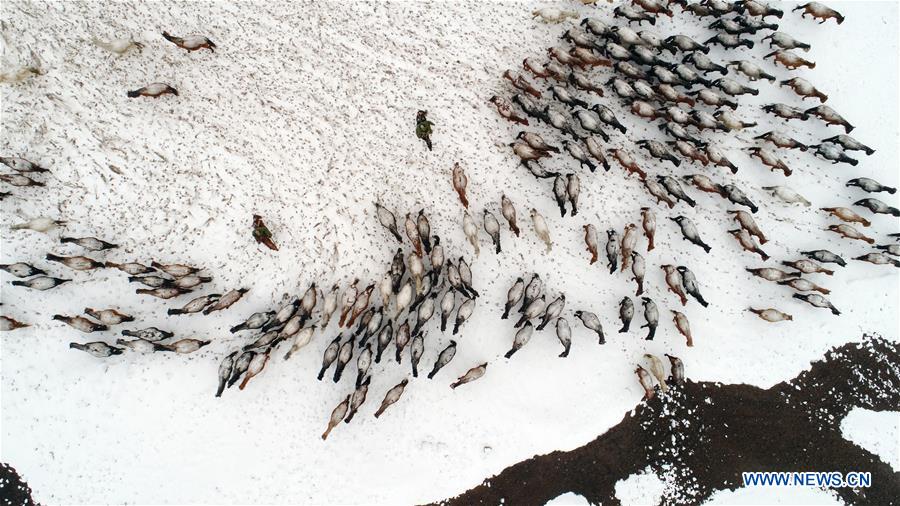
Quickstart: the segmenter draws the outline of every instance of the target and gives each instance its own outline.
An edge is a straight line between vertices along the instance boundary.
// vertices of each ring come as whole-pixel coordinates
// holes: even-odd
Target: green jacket
[[[260,226],[253,229],[253,237],[264,238],[271,238],[272,235],[268,228],[264,226]]]
[[[433,123],[427,120],[417,122],[416,129],[416,135],[420,138],[424,138],[431,135]]]

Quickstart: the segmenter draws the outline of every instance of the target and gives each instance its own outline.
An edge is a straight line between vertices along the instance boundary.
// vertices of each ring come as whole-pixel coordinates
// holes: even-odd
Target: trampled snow
[[[840,317],[790,299],[791,290],[752,277],[743,269],[763,265],[725,233],[734,226],[721,199],[694,191],[697,209],[655,207],[659,224],[656,249],[647,255],[643,238],[638,247],[648,260],[646,289],[661,307],[660,328],[654,341],[644,341],[639,310],[629,334],[616,334],[618,300],[635,292],[629,275],[607,273],[604,259],[589,267],[581,226],[590,221],[601,231],[640,222],[638,208],[652,203],[642,186],[619,169],[591,174],[563,155],[545,166],[582,175],[581,213],[560,219],[547,180],[537,181],[518,165],[507,145],[518,130],[500,118],[487,99],[512,92],[500,76],[528,56],[541,57],[567,27],[532,20],[531,10],[549,4],[501,2],[91,3],[9,1],[2,8],[3,68],[25,65],[37,54],[47,74],[2,88],[1,155],[21,155],[51,168],[47,188],[18,189],[2,202],[0,262],[28,261],[76,281],[43,293],[2,284],[3,313],[34,326],[2,335],[2,457],[19,471],[42,503],[418,503],[450,497],[531,455],[581,446],[620,421],[644,393],[632,372],[644,353],[678,355],[692,380],[751,383],[765,388],[797,374],[831,347],[874,331],[895,340],[898,326],[898,269],[852,261],[833,275],[807,277],[831,289]],[[381,279],[397,246],[373,216],[376,199],[401,216],[425,208],[451,259],[463,254],[471,261],[480,296],[473,318],[463,326],[457,357],[433,380],[413,380],[402,399],[377,420],[372,415],[386,390],[409,375],[408,358],[376,367],[367,401],[354,421],[319,439],[332,410],[353,388],[315,380],[323,350],[337,332],[333,326],[287,363],[277,356],[245,389],[214,399],[218,361],[247,338],[229,335],[227,328],[316,282],[320,287]],[[765,248],[775,261],[799,259],[799,251],[824,247],[849,258],[869,252],[867,246],[821,231],[831,220],[817,208],[849,204],[867,195],[843,183],[861,175],[898,187],[898,11],[896,3],[840,2],[846,20],[841,26],[785,15],[781,29],[811,44],[816,69],[792,71],[760,63],[781,78],[801,74],[830,96],[828,103],[857,126],[851,135],[878,150],[855,167],[829,164],[806,153],[780,153],[796,174],[786,179],[738,151],[751,143],[751,132],[721,137],[740,173],[694,167],[673,170],[639,154],[632,142],[660,133],[615,105],[630,132],[608,143],[631,150],[653,173],[706,173],[719,182],[736,181],[762,209],[754,218],[773,240]],[[80,250],[57,243],[60,234],[96,237],[123,245],[100,260],[182,262],[204,267],[214,280],[208,292],[248,286],[248,296],[222,314],[167,317],[164,312],[192,297],[166,302],[135,295],[124,274],[110,269],[78,274],[43,260],[45,253],[70,254]],[[115,340],[114,333],[86,336],[51,319],[52,314],[78,314],[85,307],[114,307],[139,317],[139,327],[154,325],[182,336],[214,339],[211,345],[189,356],[127,354],[102,361],[67,348],[70,341]],[[507,289],[515,277],[540,272],[550,296],[565,291],[574,347],[566,360],[550,327],[509,360],[501,358],[513,340],[512,322],[499,320]],[[461,232],[462,208],[450,185],[450,170],[457,161],[469,175],[470,212],[479,220],[485,206],[498,215],[501,192],[515,201],[523,234],[519,239],[502,229],[503,253],[495,256],[484,233],[477,260]],[[711,307],[681,306],[666,288],[659,264],[687,264],[696,274]],[[187,53],[162,39],[161,31],[207,34],[217,45],[216,52]],[[713,249],[709,256],[685,241],[665,216],[689,215]],[[786,123],[782,131],[810,144],[841,131],[814,121]],[[256,245],[249,234],[252,213],[264,215],[281,249],[277,254]],[[10,231],[8,226],[40,215],[69,221],[63,232]],[[810,208],[783,205],[758,188],[777,184],[790,186],[814,203]],[[579,308],[600,314],[609,343],[601,347],[572,315]],[[179,88],[179,97],[127,99],[125,92],[159,80]],[[90,43],[94,39],[136,38],[145,50],[116,57]],[[430,154],[413,134],[417,109],[427,109],[437,128]],[[534,234],[527,212],[533,207],[548,219],[555,247],[549,255]],[[801,102],[788,90],[757,81],[762,93],[746,103]],[[652,28],[659,33],[708,34],[685,15]],[[794,315],[794,322],[767,324],[744,309],[773,306]],[[668,308],[686,312],[696,345],[688,349],[672,323]],[[489,361],[486,377],[453,391],[447,385],[472,366]],[[423,362],[428,368],[450,337],[432,328]],[[743,105],[738,114],[761,123],[752,132],[763,133],[781,121]],[[878,214],[868,232],[884,243],[898,219]],[[613,5],[551,4],[609,20]],[[709,56],[721,62],[762,53],[715,51]],[[558,142],[545,125],[533,129]],[[593,100],[614,107],[614,96]],[[879,194],[896,208],[897,196]]]

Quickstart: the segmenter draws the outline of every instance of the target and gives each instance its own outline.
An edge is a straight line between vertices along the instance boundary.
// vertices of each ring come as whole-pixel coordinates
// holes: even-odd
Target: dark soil
[[[900,475],[875,455],[842,438],[840,423],[854,406],[877,411],[900,411],[900,351],[897,344],[878,337],[834,348],[798,377],[765,390],[751,386],[687,382],[642,403],[618,424],[592,442],[572,451],[537,456],[509,467],[465,493],[442,503],[453,505],[542,504],[566,492],[578,493],[593,504],[617,505],[615,483],[648,468],[668,483],[660,504],[701,504],[716,490],[741,488],[743,471],[859,471],[872,473],[872,487],[833,489],[846,504],[900,505]]]
[[[0,463],[0,505],[5,506],[30,506],[36,504],[31,497],[31,489],[11,466],[4,463]]]
[[[833,489],[847,504],[900,505],[900,475],[875,455],[843,439],[839,424],[853,407],[882,411],[900,411],[900,350],[896,344],[879,337],[833,349],[798,377],[765,390],[746,385],[688,382],[671,386],[669,392],[642,403],[614,427],[590,443],[575,450],[538,456],[514,465],[479,486],[441,504],[540,505],[564,493],[573,491],[595,504],[616,505],[615,483],[647,468],[674,485],[666,488],[660,504],[701,504],[716,490],[740,488],[742,471],[871,471],[872,487],[859,489],[841,488]],[[0,463],[0,506],[34,505],[30,488],[11,466]]]

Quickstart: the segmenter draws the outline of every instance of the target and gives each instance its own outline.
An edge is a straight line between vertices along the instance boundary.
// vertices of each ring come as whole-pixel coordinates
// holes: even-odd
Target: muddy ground
[[[876,338],[835,348],[800,376],[765,390],[751,386],[688,381],[671,387],[667,395],[657,395],[625,416],[620,423],[590,443],[571,451],[537,456],[511,466],[479,486],[443,503],[453,505],[492,504],[542,504],[568,491],[581,495],[593,504],[620,504],[615,493],[616,482],[649,468],[667,484],[660,504],[701,504],[717,490],[740,488],[742,471],[864,471],[872,473],[872,487],[863,489],[834,489],[841,499],[849,504],[895,505],[900,497],[900,474],[873,454],[842,438],[840,422],[854,406],[872,410],[900,410],[900,352],[896,343]]]

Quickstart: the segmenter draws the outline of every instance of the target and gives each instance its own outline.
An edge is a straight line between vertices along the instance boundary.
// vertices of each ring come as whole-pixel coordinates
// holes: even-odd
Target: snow
[[[895,471],[900,472],[900,413],[893,411],[878,412],[855,407],[841,422],[841,429],[845,438],[857,445],[879,456],[881,460],[890,465]]]
[[[810,487],[762,487],[742,488],[735,490],[727,490],[716,492],[706,504],[710,506],[765,505],[790,505],[794,506],[805,505],[830,506],[840,506],[845,504],[831,492]]]
[[[667,485],[648,468],[644,472],[631,475],[627,478],[616,483],[616,496],[622,505],[629,506],[636,505],[658,504]]]
[[[589,219],[601,231],[639,220],[638,208],[650,202],[642,187],[617,169],[592,175],[583,169],[580,216],[560,219],[547,181],[536,181],[515,163],[507,145],[515,132],[486,101],[494,93],[511,93],[499,74],[552,45],[567,25],[547,25],[530,19],[533,8],[551,4],[466,2],[400,3],[77,3],[12,1],[2,3],[3,69],[29,64],[33,50],[47,74],[2,89],[2,154],[19,154],[51,168],[47,189],[18,189],[2,203],[0,262],[28,261],[76,281],[40,294],[2,284],[3,313],[35,326],[2,335],[2,423],[0,458],[17,468],[43,503],[418,503],[450,497],[531,455],[579,447],[621,420],[643,395],[632,371],[644,353],[680,355],[691,379],[767,386],[794,376],[829,348],[873,331],[895,339],[898,323],[897,269],[854,262],[831,277],[809,276],[834,291],[829,297],[844,314],[840,318],[790,299],[790,290],[749,276],[742,269],[761,265],[733,243],[722,201],[694,191],[699,207],[674,209],[691,217],[714,250],[707,256],[682,239],[659,206],[657,246],[648,258],[647,291],[660,305],[660,328],[653,342],[642,341],[640,310],[628,335],[617,335],[617,301],[634,290],[628,276],[607,274],[603,259],[588,269],[581,227]],[[408,374],[408,361],[377,366],[367,402],[353,423],[336,428],[326,443],[319,438],[332,409],[353,387],[314,380],[325,347],[335,334],[334,326],[287,363],[277,355],[245,391],[214,398],[218,360],[245,340],[228,335],[227,328],[316,282],[321,287],[380,279],[397,246],[373,216],[377,199],[401,216],[425,208],[450,257],[469,257],[481,297],[459,340],[458,356],[433,380],[417,379],[378,421],[371,416],[386,391]],[[762,208],[755,220],[774,239],[765,247],[775,260],[796,259],[798,251],[822,247],[852,258],[869,249],[821,231],[830,222],[817,207],[849,204],[866,195],[842,183],[863,175],[897,187],[898,8],[893,2],[840,2],[846,23],[821,25],[786,14],[782,29],[811,44],[817,69],[796,71],[830,96],[828,103],[858,127],[851,135],[879,151],[853,168],[829,165],[804,153],[782,154],[796,172],[788,181],[738,152],[751,134],[722,137],[740,171],[734,178]],[[207,317],[164,315],[191,297],[164,302],[137,296],[121,272],[75,273],[43,261],[44,254],[79,251],[57,243],[59,232],[9,231],[9,225],[40,216],[69,220],[65,235],[95,235],[123,246],[97,259],[191,263],[215,277],[210,292],[250,286],[247,296],[228,311]],[[85,307],[114,307],[179,336],[213,338],[213,344],[190,356],[128,354],[104,361],[69,350],[66,344],[86,337],[50,319],[52,313],[77,314]],[[512,323],[498,320],[507,288],[517,276],[535,271],[544,277],[549,297],[565,290],[574,346],[568,359],[555,357],[562,349],[549,327],[508,361],[501,358],[512,342]],[[450,186],[450,169],[458,160],[469,176],[470,211],[478,220],[485,206],[498,215],[501,191],[515,201],[523,234],[518,240],[503,229],[503,255],[494,255],[482,233],[482,254],[475,260],[461,230],[462,208]],[[695,272],[712,307],[686,306],[696,345],[688,349],[666,310],[677,306],[658,267],[662,263],[686,264]],[[617,108],[630,133],[610,143],[633,151],[642,167],[669,172],[632,148],[630,141],[659,134]],[[174,34],[205,33],[218,49],[187,54],[160,38],[162,29]],[[814,203],[810,209],[781,205],[757,189],[786,183]],[[256,246],[249,235],[252,213],[264,215],[281,249],[277,254]],[[115,56],[89,43],[91,39],[135,38],[146,45],[144,52]],[[609,343],[602,348],[571,314],[581,308],[600,314]],[[180,97],[127,99],[124,93],[158,80],[179,88]],[[413,135],[415,111],[422,108],[437,125],[432,154]],[[814,121],[788,124],[787,133],[810,142],[838,132]],[[547,219],[555,245],[546,255],[527,218],[532,206]],[[743,310],[749,306],[775,307],[795,315],[795,321],[770,325]],[[453,391],[446,386],[472,366],[489,360],[486,377]],[[790,91],[756,83],[764,92],[750,102],[800,102]],[[422,363],[428,368],[449,339],[434,328]],[[587,7],[567,2],[554,5],[608,19],[612,6]],[[896,218],[875,216],[872,235],[896,232]],[[763,133],[773,120],[743,106],[738,112],[762,123],[752,132]],[[576,163],[559,156],[546,167],[577,171]],[[663,19],[653,31],[673,34],[676,26]],[[707,170],[719,183],[733,178],[724,171]],[[763,67],[781,77],[789,73],[766,62]],[[706,30],[688,26],[682,32],[703,35]],[[897,196],[876,196],[897,207]],[[558,143],[544,126],[534,128]]]
[[[584,497],[574,493],[569,492],[561,495],[553,499],[547,503],[547,506],[576,506],[589,505],[590,503]]]

